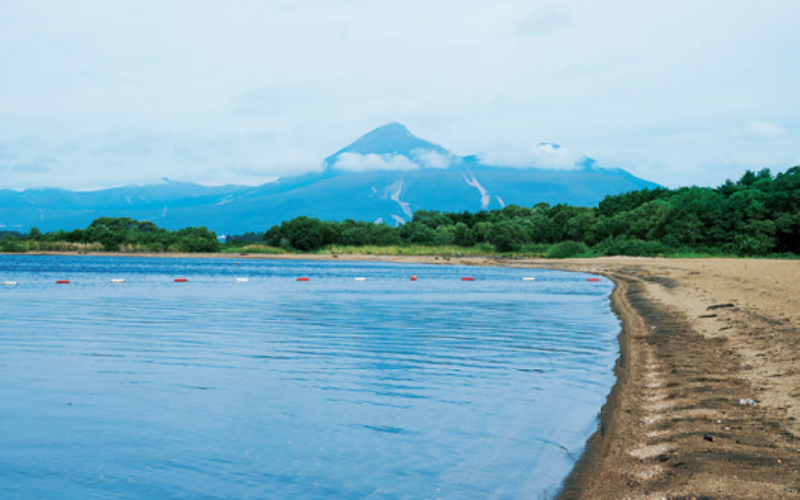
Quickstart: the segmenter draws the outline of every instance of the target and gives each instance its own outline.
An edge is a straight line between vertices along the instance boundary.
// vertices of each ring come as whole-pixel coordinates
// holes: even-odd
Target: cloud
[[[337,169],[353,172],[359,172],[379,170],[400,171],[417,170],[420,166],[403,155],[387,155],[369,154],[365,155],[354,153],[342,153],[338,158],[333,167]]]
[[[521,35],[541,35],[546,34],[567,26],[572,22],[571,17],[566,9],[562,8],[544,8],[533,13],[516,25],[515,32]]]
[[[51,171],[52,167],[39,163],[26,163],[24,164],[14,164],[11,168],[14,172],[25,173],[46,173]]]
[[[32,175],[45,174],[50,172],[54,169],[55,162],[50,159],[40,159],[34,160],[27,158],[17,157],[19,158],[0,159],[0,170],[11,172],[17,175]],[[0,186],[1,189],[6,186]]]
[[[453,159],[451,155],[442,154],[432,150],[416,149],[411,152],[412,158],[399,154],[366,154],[366,155],[348,152],[340,154],[333,166],[337,169],[353,172],[359,172],[380,170],[389,171],[404,171],[417,170],[422,168],[437,169],[447,169],[452,163]]]
[[[532,147],[524,148],[509,146],[502,146],[494,148],[490,152],[479,155],[480,162],[485,165],[518,168],[534,168],[556,170],[573,170],[583,168],[581,164],[587,158],[583,155],[564,147],[549,143],[543,143]]]
[[[452,156],[439,153],[435,151],[431,150],[416,149],[412,151],[412,155],[416,161],[424,167],[435,169],[447,169],[452,163]]]
[[[604,164],[624,167],[668,185],[682,185],[687,178],[684,167],[695,169],[716,150],[757,164],[788,165],[796,163],[797,147],[800,65],[796,64],[800,33],[795,27],[800,5],[796,0],[768,0],[764,2],[678,1],[668,10],[658,3],[629,0],[550,2],[498,0],[376,2],[367,0],[237,1],[220,9],[216,2],[139,0],[31,1],[2,3],[0,10],[0,110],[0,156],[10,161],[0,180],[0,188],[51,185],[76,188],[103,187],[152,181],[164,175],[184,181],[218,184],[259,182],[259,170],[265,179],[313,171],[326,158],[378,124],[397,120],[463,156],[492,149],[493,144],[520,144],[550,138],[601,158]],[[485,157],[512,157],[507,163],[559,162],[525,146]],[[52,171],[38,174],[12,171],[12,165],[42,161],[53,157]],[[444,158],[408,156],[427,168],[444,168]],[[686,131],[679,145],[659,127]],[[395,167],[399,159],[361,159]],[[662,169],[642,170],[642,165],[664,164]]]
[[[761,121],[752,121],[747,123],[743,131],[743,135],[750,138],[761,139],[776,139],[785,136],[787,132],[779,126],[773,123]]]

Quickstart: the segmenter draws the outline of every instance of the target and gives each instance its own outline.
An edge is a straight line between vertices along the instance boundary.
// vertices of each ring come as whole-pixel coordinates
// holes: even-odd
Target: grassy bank
[[[630,241],[625,244],[606,245],[600,244],[590,247],[582,243],[569,241],[552,244],[527,244],[512,252],[500,252],[492,243],[480,243],[472,246],[411,244],[403,245],[345,245],[333,244],[309,251],[301,251],[290,247],[282,248],[258,242],[235,242],[219,245],[216,251],[206,252],[235,255],[316,255],[433,256],[437,257],[478,256],[514,258],[544,258],[548,259],[589,258],[612,256],[658,257],[678,259],[717,258],[744,258],[737,254],[711,250],[703,251],[688,248],[670,249],[640,241]],[[165,246],[158,244],[139,244],[123,243],[111,252],[99,243],[79,243],[64,241],[37,241],[15,240],[0,246],[1,253],[20,253],[63,252],[81,254],[90,253],[165,254],[187,253],[180,245]],[[746,257],[754,259],[800,259],[798,255],[788,253]]]
[[[650,246],[631,245],[626,248],[607,248],[600,244],[590,248],[584,244],[573,242],[564,242],[555,244],[526,245],[514,252],[499,252],[492,244],[484,243],[468,247],[453,245],[365,245],[361,246],[337,245],[328,245],[312,251],[305,252],[290,248],[273,247],[263,243],[233,244],[224,244],[220,252],[233,254],[304,255],[364,255],[387,256],[391,255],[410,256],[436,256],[443,257],[466,256],[482,256],[516,258],[546,258],[550,259],[571,258],[593,258],[607,256],[641,256],[686,259],[703,258],[743,258],[738,255],[731,253],[685,249],[668,249],[658,248],[658,253]],[[763,256],[747,258],[796,259],[800,257],[794,254],[771,254]]]

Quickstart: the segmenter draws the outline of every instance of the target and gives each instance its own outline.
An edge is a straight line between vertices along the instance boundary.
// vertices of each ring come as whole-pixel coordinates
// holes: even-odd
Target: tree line
[[[85,230],[77,229],[70,231],[57,231],[44,233],[33,227],[26,236],[9,232],[4,234],[0,240],[0,252],[22,252],[36,250],[92,250],[142,252],[218,252],[221,247],[215,233],[203,227],[190,227],[174,231],[161,228],[149,221],[139,221],[129,218],[115,218],[103,217],[95,220]]]
[[[775,176],[767,169],[756,172],[747,171],[736,183],[729,180],[717,188],[692,187],[647,189],[605,197],[596,208],[539,203],[529,207],[510,205],[498,210],[454,213],[420,210],[414,213],[412,220],[398,226],[351,220],[328,221],[302,216],[271,227],[264,233],[251,232],[231,238],[222,246],[214,233],[203,227],[191,227],[173,231],[157,227],[154,223],[126,218],[98,218],[85,229],[44,233],[34,228],[24,235],[13,231],[0,232],[0,252],[22,252],[34,250],[81,250],[173,252],[205,252],[232,251],[259,240],[284,251],[314,252],[326,247],[399,247],[442,247],[483,252],[518,253],[558,258],[563,257],[609,255],[634,255],[647,256],[693,254],[758,256],[777,255],[800,255],[800,165]]]
[[[595,208],[539,203],[529,208],[512,205],[493,211],[449,213],[422,210],[415,212],[412,220],[396,227],[352,220],[328,221],[302,216],[272,227],[262,235],[268,245],[309,252],[331,245],[355,246],[452,245],[467,248],[478,245],[502,253],[517,252],[542,253],[553,258],[580,255],[633,255],[650,256],[689,253],[728,254],[747,256],[761,256],[777,254],[800,254],[800,165],[775,176],[767,169],[756,172],[748,171],[736,183],[729,180],[717,188],[691,187],[646,189],[607,197]]]

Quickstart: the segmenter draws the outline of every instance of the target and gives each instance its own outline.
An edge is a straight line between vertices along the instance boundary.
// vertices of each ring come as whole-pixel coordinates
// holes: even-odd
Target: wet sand
[[[671,259],[615,257],[565,260],[349,255],[334,257],[345,260],[559,269],[604,274],[617,283],[611,304],[623,324],[616,384],[601,412],[600,426],[561,493],[560,500],[585,499],[800,499],[800,269],[800,261],[739,259]],[[146,254],[125,256],[287,259],[310,260],[333,259],[332,255]]]

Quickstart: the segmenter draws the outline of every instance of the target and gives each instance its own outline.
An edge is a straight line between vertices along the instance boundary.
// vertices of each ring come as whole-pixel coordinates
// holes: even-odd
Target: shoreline
[[[611,439],[609,432],[613,428],[616,415],[619,410],[619,401],[621,394],[625,394],[629,380],[629,371],[624,368],[629,364],[631,343],[629,338],[632,327],[626,324],[632,319],[627,311],[623,309],[627,304],[626,298],[620,298],[625,292],[624,287],[628,285],[613,276],[608,276],[616,285],[610,297],[612,310],[621,323],[621,329],[618,338],[620,353],[615,365],[614,370],[616,380],[601,409],[598,418],[598,429],[589,439],[581,456],[564,482],[558,496],[558,500],[570,500],[582,498],[589,485],[600,473],[600,467],[603,459],[608,453],[607,446]]]
[[[601,262],[578,260],[562,263],[532,263],[538,267],[601,273],[618,284],[611,296],[612,307],[622,323],[619,360],[615,369],[617,380],[600,413],[600,429],[589,439],[583,455],[563,485],[559,500],[588,499],[800,499],[800,356],[800,319],[795,304],[800,294],[800,265],[779,261],[704,260],[672,261],[662,259],[614,258]]]
[[[602,274],[617,284],[609,300],[622,325],[619,341],[620,355],[615,368],[616,381],[600,412],[600,424],[565,483],[557,499],[784,499],[800,499],[800,307],[800,261],[737,259],[671,259],[624,257],[555,260],[484,257],[382,256],[378,255],[156,254],[95,253],[86,256],[258,259],[269,260],[333,260],[553,269]],[[42,252],[35,255],[78,255],[73,253]]]

